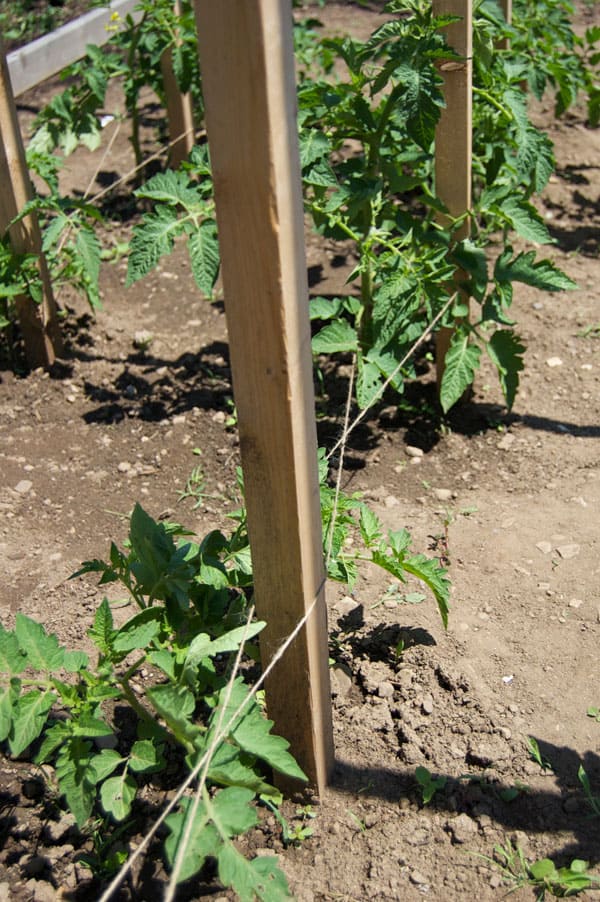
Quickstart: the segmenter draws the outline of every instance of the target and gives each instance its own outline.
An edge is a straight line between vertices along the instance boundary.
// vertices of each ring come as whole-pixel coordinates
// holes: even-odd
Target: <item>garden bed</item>
[[[435,410],[434,369],[426,354],[402,404],[390,395],[350,437],[343,482],[346,491],[362,491],[387,527],[411,529],[415,548],[447,559],[453,586],[449,630],[444,632],[433,604],[401,593],[377,572],[362,574],[350,597],[333,585],[328,589],[336,761],[333,785],[318,805],[303,798],[283,809],[293,824],[311,827],[314,835],[284,850],[280,824],[267,809],[243,849],[261,855],[280,853],[293,892],[301,902],[326,899],[500,899],[503,875],[488,863],[496,845],[519,847],[529,861],[549,857],[562,866],[577,858],[598,863],[600,832],[577,775],[581,765],[600,796],[600,725],[587,709],[598,707],[599,549],[600,329],[598,325],[600,137],[576,111],[556,124],[549,101],[535,111],[554,141],[558,167],[539,207],[557,243],[549,254],[580,287],[562,296],[520,286],[512,308],[528,347],[521,389],[511,414],[506,413],[491,367],[480,372],[472,401],[452,413],[441,431]],[[125,289],[125,262],[104,265],[101,280],[104,308],[93,321],[73,298],[67,355],[51,373],[0,374],[2,488],[0,492],[1,623],[12,628],[17,611],[38,619],[70,647],[91,648],[86,633],[105,591],[90,576],[68,580],[83,560],[106,556],[110,540],[127,536],[127,516],[137,500],[156,518],[179,520],[202,537],[235,508],[238,441],[231,419],[231,391],[224,309],[200,299],[182,249],[143,281]],[[27,761],[4,759],[0,765],[0,900],[97,899],[98,886],[80,860],[93,847]],[[313,295],[340,293],[354,264],[344,244],[323,247],[308,237],[308,262]],[[330,398],[318,400],[320,442],[330,447],[339,434],[348,367],[333,365],[324,385]],[[151,899],[167,879],[157,846],[122,891],[122,898]],[[85,189],[103,151],[74,153],[64,178],[69,190]],[[132,166],[125,132],[118,136],[98,178],[98,188]],[[151,786],[138,811],[140,835],[177,783]],[[319,15],[370,32],[373,13],[329,4]],[[206,875],[183,889],[181,899],[231,898]],[[131,223],[122,215],[112,238],[127,237]],[[424,770],[431,774],[433,797],[424,805]],[[543,765],[532,759],[526,737],[536,739]],[[44,88],[24,98],[24,108],[37,107]],[[160,113],[148,106],[145,127]],[[534,898],[533,889],[525,888],[515,898]]]

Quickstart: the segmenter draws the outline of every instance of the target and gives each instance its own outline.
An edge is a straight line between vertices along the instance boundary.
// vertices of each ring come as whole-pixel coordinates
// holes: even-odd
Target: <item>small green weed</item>
[[[531,862],[527,860],[521,848],[508,840],[504,846],[498,844],[494,848],[494,858],[477,855],[501,872],[503,879],[510,887],[511,893],[528,886],[535,891],[536,902],[543,902],[547,893],[555,897],[562,897],[574,895],[582,891],[596,887],[600,882],[600,878],[588,873],[588,862],[578,859],[571,860],[570,865],[558,868],[551,859],[546,858]]]
[[[598,722],[600,722],[600,709],[596,706],[589,706],[586,712],[588,716],[594,719]]]
[[[430,771],[424,766],[420,766],[416,768],[415,775],[417,782],[420,786],[423,804],[426,805],[431,801],[436,793],[444,788],[447,781],[445,776],[434,777]]]
[[[600,817],[600,796],[594,795],[592,791],[590,780],[583,766],[580,766],[578,772],[578,778],[582,786],[586,800],[590,806],[595,817]]]
[[[548,760],[543,757],[536,739],[528,736],[526,739],[526,746],[531,758],[544,770],[554,770],[553,765]]]

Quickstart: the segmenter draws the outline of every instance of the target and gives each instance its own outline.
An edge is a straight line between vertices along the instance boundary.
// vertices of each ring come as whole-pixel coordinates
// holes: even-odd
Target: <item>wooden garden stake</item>
[[[32,196],[32,189],[9,76],[3,44],[0,37],[0,235],[4,236],[8,229],[11,244],[16,254],[37,254],[42,285],[42,300],[38,304],[29,296],[16,297],[15,302],[28,362],[32,367],[49,367],[62,352],[62,344],[56,308],[46,262],[41,249],[41,236],[36,216],[31,214],[9,228],[9,224]]]
[[[449,46],[464,59],[459,61],[443,61],[438,67],[444,81],[443,89],[446,105],[443,109],[436,129],[435,148],[435,182],[437,195],[447,208],[451,218],[458,218],[471,209],[472,133],[472,0],[432,0],[433,15],[453,14],[461,17],[460,21],[450,25],[446,30]],[[452,329],[441,329],[436,336],[437,382],[439,391],[444,373],[445,359],[452,336]],[[470,221],[466,219],[453,236],[460,241],[470,235]],[[448,225],[448,218],[441,216],[439,220]]]
[[[512,21],[512,0],[501,0],[501,6],[503,14],[507,24],[510,25]],[[509,43],[510,43],[508,38],[503,38],[498,45],[499,49],[509,49]]]
[[[169,155],[170,166],[175,169],[186,159],[194,144],[194,132],[193,101],[191,92],[182,93],[178,86],[173,67],[172,51],[170,47],[161,57],[161,69],[165,92],[170,141],[172,142]],[[174,7],[176,17],[181,15],[181,0],[175,0]]]
[[[282,643],[315,602],[307,622],[266,683],[267,709],[277,732],[286,737],[297,760],[319,792],[325,787],[333,764],[333,748],[317,452],[300,171],[296,121],[292,24],[289,0],[195,0],[207,125],[213,171],[231,357],[255,583],[257,613],[268,623],[260,638],[263,666],[267,666]]]

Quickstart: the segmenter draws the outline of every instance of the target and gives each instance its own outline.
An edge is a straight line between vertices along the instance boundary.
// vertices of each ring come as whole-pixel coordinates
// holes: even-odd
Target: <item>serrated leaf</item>
[[[129,757],[129,767],[136,772],[151,772],[161,766],[161,759],[156,747],[152,741],[148,740],[139,740],[134,743],[131,749]]]
[[[18,639],[14,632],[5,630],[0,623],[0,673],[9,674],[16,674],[21,672],[27,664],[26,659],[20,649]]]
[[[185,661],[186,667],[195,667],[203,658],[219,654],[237,651],[243,639],[249,640],[262,631],[267,624],[263,621],[257,621],[248,625],[236,628],[213,640],[206,634],[200,634],[194,637],[190,645]]]
[[[413,65],[405,64],[400,65],[396,71],[398,80],[404,87],[398,106],[399,115],[406,116],[406,127],[409,135],[423,150],[428,151],[435,136],[435,128],[439,119],[443,102],[441,98],[438,85],[439,78],[428,59],[421,68],[417,68]]]
[[[259,758],[284,775],[297,780],[306,781],[306,776],[288,751],[289,742],[283,738],[269,733],[273,726],[273,721],[266,719],[254,699],[251,699],[228,733],[238,746],[246,752]],[[241,679],[236,679],[223,717],[226,724],[248,695],[248,688]],[[210,727],[213,728],[217,718],[218,707],[211,717]],[[222,689],[220,698],[224,697],[226,691]]]
[[[437,560],[419,554],[403,560],[403,567],[405,571],[416,577],[426,584],[432,592],[435,598],[444,627],[447,628],[448,624],[450,588],[450,581],[447,575],[447,571],[441,566]]]
[[[192,232],[188,240],[188,248],[190,255],[192,273],[198,287],[207,298],[212,298],[214,287],[218,277],[220,266],[220,254],[216,223],[210,219],[205,219],[196,230]]]
[[[311,320],[320,319],[326,320],[331,319],[339,314],[342,308],[343,300],[340,298],[331,298],[318,297],[310,299],[309,310],[309,315]]]
[[[217,856],[219,877],[224,886],[230,887],[235,891],[241,902],[253,902],[257,898],[263,902],[280,902],[291,899],[287,882],[285,875],[278,866],[278,860],[276,856],[268,856],[247,860],[232,844],[228,843],[222,846]]]
[[[356,381],[356,396],[359,407],[363,410],[367,409],[373,402],[375,397],[379,391],[383,381],[380,368],[373,362],[367,358],[361,358],[359,361],[358,371]]]
[[[541,244],[547,244],[553,242],[543,219],[533,206],[522,198],[510,196],[503,200],[499,207],[500,211],[508,220],[517,233],[526,239]]]
[[[56,773],[61,791],[65,796],[67,803],[77,822],[80,827],[87,821],[92,812],[95,796],[94,772],[90,766],[91,760],[91,744],[86,740],[79,737],[72,737],[62,745],[56,763]]]
[[[47,634],[42,625],[20,613],[16,614],[15,631],[21,650],[27,655],[27,665],[37,670],[48,671],[59,670],[63,664],[65,649],[59,646],[56,634]]]
[[[145,649],[156,636],[160,630],[160,624],[157,619],[153,618],[139,623],[127,623],[116,633],[113,644],[113,650],[118,653],[126,653],[134,650]],[[161,617],[163,615],[157,611]]]
[[[91,639],[103,655],[108,655],[111,651],[113,639],[115,632],[113,626],[113,618],[108,599],[105,597],[96,612],[93,625],[87,632],[88,637]]]
[[[548,260],[535,261],[535,251],[521,252],[511,260],[512,247],[507,247],[497,260],[494,272],[494,278],[500,283],[517,281],[542,290],[557,291],[573,289],[577,288],[577,283],[572,280],[553,263]]]
[[[110,749],[103,749],[98,755],[94,755],[90,762],[89,769],[91,783],[97,784],[104,780],[122,763],[126,760],[115,750]]]
[[[444,372],[440,392],[440,402],[444,411],[447,412],[462,396],[467,388],[472,384],[475,373],[479,366],[481,351],[479,347],[470,343],[468,334],[457,329],[453,334],[444,362]]]
[[[315,335],[312,340],[312,351],[316,354],[329,354],[337,352],[356,351],[358,348],[358,339],[356,331],[347,320],[338,320],[328,324]]]
[[[366,505],[362,504],[360,508],[360,512],[359,525],[362,538],[366,546],[370,547],[378,542],[382,536],[382,526],[381,522],[374,512]]]
[[[212,782],[224,786],[235,786],[244,787],[251,790],[254,794],[272,798],[278,791],[264,779],[252,766],[254,759],[246,757],[238,746],[228,742],[222,742],[217,748],[210,762],[208,773],[208,779]],[[251,763],[243,763],[247,760]]]
[[[322,131],[315,129],[309,129],[301,132],[299,139],[300,159],[300,164],[302,169],[327,156],[330,150],[330,143],[328,138]]]
[[[160,206],[152,213],[146,214],[139,225],[134,227],[129,253],[126,286],[128,287],[149,273],[156,265],[162,256],[170,254],[173,248],[175,237],[184,231],[184,227],[177,218],[176,212],[164,206]]]
[[[175,206],[180,205],[187,209],[196,205],[201,199],[199,192],[190,182],[187,174],[182,171],[166,170],[165,172],[156,174],[141,187],[134,192],[137,197],[147,198],[155,201],[169,204]]]
[[[196,738],[199,728],[190,721],[196,706],[196,699],[192,692],[185,687],[180,685],[165,684],[149,688],[145,695],[154,708],[176,735],[184,737],[191,742]]]
[[[85,652],[77,650],[68,650],[64,652],[63,665],[64,670],[70,673],[76,673],[81,670],[87,668],[89,664],[89,657]]]
[[[179,881],[187,880],[195,874],[202,868],[207,857],[215,855],[223,842],[215,826],[211,822],[202,800],[198,805],[179,875]],[[186,799],[182,802],[180,810],[168,816],[165,822],[170,832],[165,842],[164,848],[168,864],[172,866],[177,856],[186,827],[186,819],[191,816],[191,800]],[[229,789],[221,792],[229,792]]]
[[[101,253],[101,243],[95,232],[91,228],[81,227],[78,231],[75,240],[75,247],[78,254],[84,271],[94,285],[97,285],[100,271]]]
[[[523,355],[526,349],[512,330],[497,330],[492,336],[486,346],[489,355],[497,368],[503,393],[508,409],[512,408],[518,387],[519,381],[519,372],[524,369]]]
[[[111,815],[116,821],[121,821],[128,817],[131,811],[131,807],[137,791],[137,785],[134,779],[125,772],[122,774],[108,779],[101,785],[100,792],[100,800],[103,808],[106,813]]]
[[[486,293],[488,282],[488,269],[486,255],[484,249],[475,245],[469,238],[455,244],[452,253],[453,257],[459,265],[471,278],[469,287],[474,298],[478,301],[482,301]]]
[[[55,694],[49,691],[43,692],[34,690],[18,698],[13,707],[12,722],[8,740],[11,754],[16,757],[23,753],[33,741],[39,737],[47,720],[47,716],[55,701]]]

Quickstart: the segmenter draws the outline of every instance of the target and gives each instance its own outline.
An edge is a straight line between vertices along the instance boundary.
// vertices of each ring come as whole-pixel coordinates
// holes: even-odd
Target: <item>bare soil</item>
[[[578,857],[599,865],[600,827],[584,797],[576,774],[581,764],[600,796],[600,724],[585,712],[600,703],[598,672],[600,544],[600,335],[597,288],[600,277],[600,137],[577,111],[555,124],[549,100],[535,112],[554,140],[558,167],[540,205],[557,243],[547,252],[580,286],[564,296],[519,288],[513,309],[528,348],[522,386],[512,414],[504,408],[493,372],[484,365],[471,403],[453,413],[443,431],[435,417],[433,370],[424,357],[419,381],[407,391],[410,406],[391,396],[351,437],[344,474],[345,489],[363,491],[387,526],[410,528],[416,549],[449,556],[453,591],[449,630],[444,631],[432,603],[406,604],[377,572],[363,573],[350,597],[332,585],[329,592],[336,769],[331,786],[316,808],[313,837],[283,852],[279,825],[269,816],[248,843],[259,855],[277,851],[298,900],[501,899],[501,876],[482,856],[492,856],[494,844],[517,843],[530,860],[548,856],[561,866]],[[106,556],[111,538],[121,542],[127,531],[126,516],[137,500],[154,516],[173,517],[203,535],[220,524],[233,505],[238,439],[227,423],[231,390],[224,308],[199,299],[184,253],[178,249],[152,276],[129,289],[124,288],[125,261],[104,266],[101,279],[105,308],[94,320],[71,298],[61,299],[76,311],[67,322],[68,356],[50,373],[0,371],[0,531],[0,622],[11,628],[17,610],[40,620],[72,646],[87,647],[86,631],[104,594],[89,577],[68,581],[84,559]],[[100,891],[78,859],[91,840],[78,832],[27,762],[5,758],[0,763],[0,900],[94,899]],[[97,187],[132,167],[130,148],[123,130],[107,155],[78,152],[69,159],[64,184],[84,190],[98,166]],[[317,295],[341,290],[353,261],[342,246],[320,247],[308,237],[310,289]],[[321,441],[330,447],[338,433],[348,370],[340,365],[327,379],[328,398],[319,398]],[[148,899],[160,893],[164,872],[157,848],[123,891],[123,898]],[[195,465],[201,464],[212,499],[177,499]],[[328,5],[321,15],[369,31],[372,13]],[[425,807],[414,770],[421,764],[447,782]],[[231,899],[207,874],[181,897]],[[113,240],[128,235],[128,197],[113,202]],[[54,87],[50,84],[24,99],[23,122]],[[534,737],[552,769],[541,768],[528,755],[526,737]],[[146,149],[153,149],[152,123],[161,112],[148,107]],[[133,346],[140,329],[153,335],[145,352]],[[514,898],[534,899],[533,889],[524,888]]]

